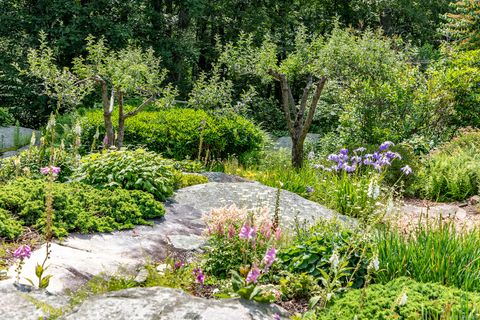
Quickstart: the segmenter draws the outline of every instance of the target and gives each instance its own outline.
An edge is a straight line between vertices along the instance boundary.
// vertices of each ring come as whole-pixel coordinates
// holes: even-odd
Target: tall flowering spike
[[[263,259],[263,260],[265,263],[265,269],[268,269],[272,265],[276,258],[276,250],[273,246],[271,249],[267,250],[267,251]]]
[[[413,171],[409,165],[407,165],[403,167],[400,169],[405,175],[408,175],[412,173]]]
[[[329,261],[331,264],[333,269],[336,269],[339,263],[339,259],[338,255],[334,252],[330,258]]]
[[[228,229],[228,236],[229,238],[233,238],[235,235],[236,231],[234,226],[232,225],[230,225]]]
[[[108,137],[106,134],[103,139],[103,145],[106,146],[108,145],[109,141]]]
[[[239,236],[241,239],[250,240],[254,240],[256,236],[256,231],[255,227],[250,227],[246,222],[242,227],[240,231]]]
[[[256,283],[258,278],[260,275],[260,270],[258,267],[254,265],[247,275],[246,280],[247,284],[254,283]]]
[[[22,259],[30,258],[31,254],[31,248],[27,245],[22,245],[14,251],[13,256],[14,254],[14,258],[24,260]]]
[[[282,231],[280,227],[277,227],[275,231],[275,239],[277,242],[280,241],[280,240],[282,236]]]

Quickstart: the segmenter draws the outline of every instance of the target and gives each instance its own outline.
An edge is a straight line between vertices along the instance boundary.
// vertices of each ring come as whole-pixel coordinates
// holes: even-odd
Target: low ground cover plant
[[[162,217],[164,213],[164,206],[155,200],[151,194],[136,190],[130,191],[118,188],[113,190],[104,189],[100,190],[80,182],[60,183],[55,182],[52,189],[54,214],[53,219],[53,233],[59,237],[66,236],[70,232],[76,231],[86,233],[97,231],[104,232],[132,228],[138,224],[149,224],[148,219]],[[45,200],[46,180],[20,178],[3,185],[0,191],[0,214],[2,218],[0,224],[0,237],[13,240],[21,235],[25,226],[42,232],[46,224],[45,211],[46,207]]]
[[[480,292],[480,233],[478,229],[467,231],[458,231],[453,223],[440,221],[434,222],[421,222],[418,227],[406,234],[392,227],[387,227],[379,231],[375,239],[375,245],[378,250],[380,265],[380,270],[377,275],[376,282],[386,283],[400,276],[408,276],[420,282],[435,282],[465,290]]]
[[[126,120],[125,127],[125,145],[145,146],[148,150],[157,152],[168,158],[173,158],[178,160],[189,159],[225,159],[230,155],[240,156],[246,152],[259,151],[264,144],[265,134],[251,122],[241,116],[230,113],[215,113],[191,109],[166,109],[158,111],[143,112],[132,118]],[[102,113],[99,109],[87,112],[80,120],[83,131],[82,142],[89,150],[98,128],[101,135],[105,132],[102,121]],[[102,137],[96,141],[101,142]]]
[[[303,319],[348,320],[355,318],[359,320],[378,319],[480,319],[480,295],[476,293],[471,293],[438,284],[417,282],[405,277],[400,277],[386,284],[374,284],[365,289],[352,290],[334,300],[332,305],[318,314]]]

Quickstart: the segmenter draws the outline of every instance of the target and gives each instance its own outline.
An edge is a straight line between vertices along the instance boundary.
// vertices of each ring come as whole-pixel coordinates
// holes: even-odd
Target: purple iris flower
[[[310,186],[307,185],[306,188],[307,193],[313,193],[314,191],[314,189]]]
[[[365,147],[361,147],[356,149],[355,148],[354,153],[361,153],[367,150],[366,149]]]
[[[406,165],[400,169],[405,175],[408,175],[412,173],[413,171],[409,165]]]
[[[384,142],[379,146],[379,150],[382,151],[386,151],[389,147],[394,145],[394,143],[390,141],[386,141]]]
[[[349,152],[348,149],[344,148],[345,149],[341,149],[339,153],[340,155],[347,156]]]
[[[350,173],[354,172],[356,168],[355,167],[355,166],[346,165],[344,168],[346,172]]]
[[[331,161],[338,162],[339,160],[339,156],[336,154],[331,154],[326,158]]]

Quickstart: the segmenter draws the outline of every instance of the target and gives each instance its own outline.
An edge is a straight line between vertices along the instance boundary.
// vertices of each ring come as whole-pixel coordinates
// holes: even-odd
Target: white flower
[[[78,136],[82,135],[81,134],[81,126],[79,122],[76,122],[74,129],[74,133]]]
[[[339,259],[338,255],[334,252],[330,258],[329,261],[334,269],[336,269],[339,263]]]
[[[36,141],[36,139],[35,132],[32,132],[31,140],[30,141],[30,145],[33,146],[35,145]]]
[[[373,178],[370,182],[367,192],[367,196],[370,198],[375,199],[373,200],[377,199],[380,193],[380,188],[379,186]]]
[[[216,288],[211,292],[214,294],[216,294],[220,292],[221,291],[217,288]]]
[[[403,306],[407,304],[408,298],[407,294],[404,292],[400,299],[398,306],[399,304],[399,306]]]
[[[375,257],[371,260],[370,267],[372,268],[376,271],[380,270],[379,269],[379,260],[377,256],[373,256]]]
[[[157,271],[160,275],[164,275],[165,274],[165,270],[169,267],[168,266],[167,264],[161,264],[159,265],[158,265],[156,269]]]

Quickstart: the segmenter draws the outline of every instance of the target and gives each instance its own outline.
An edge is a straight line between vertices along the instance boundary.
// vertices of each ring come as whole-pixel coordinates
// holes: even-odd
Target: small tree
[[[163,85],[167,71],[160,66],[160,59],[155,56],[152,48],[145,51],[132,45],[117,51],[110,50],[103,39],[96,40],[93,36],[87,37],[87,57],[78,57],[74,59],[72,68],[64,68],[60,71],[55,63],[53,52],[48,46],[44,34],[40,36],[41,44],[39,50],[30,50],[28,56],[29,74],[41,78],[45,87],[44,94],[57,99],[59,104],[67,102],[73,105],[80,103],[84,96],[92,91],[97,87],[100,87],[107,141],[108,146],[115,145],[120,148],[123,144],[125,120],[137,114],[147,105],[161,98],[170,98],[174,96],[175,92],[170,85]],[[124,102],[127,97],[141,99],[140,103],[132,110],[125,110]],[[112,116],[116,101],[118,106],[118,132],[115,138]]]
[[[281,108],[284,115],[289,133],[292,140],[292,165],[297,168],[303,166],[304,142],[312,123],[319,100],[327,79],[326,74],[320,62],[319,49],[323,42],[323,38],[319,36],[308,38],[305,29],[301,29],[297,32],[294,49],[288,52],[283,51],[267,36],[260,47],[254,47],[252,36],[242,35],[237,43],[230,43],[223,47],[219,48],[222,52],[219,62],[227,67],[229,72],[234,75],[243,75],[248,74],[258,76],[264,81],[276,81],[280,84],[282,101]],[[304,83],[298,101],[294,97],[294,87]]]
[[[463,0],[461,1],[457,1],[451,4],[453,11],[445,15],[446,21],[443,28],[446,36],[450,39],[454,41],[463,48],[468,50],[473,49],[478,49],[480,45],[480,2],[477,0]]]

